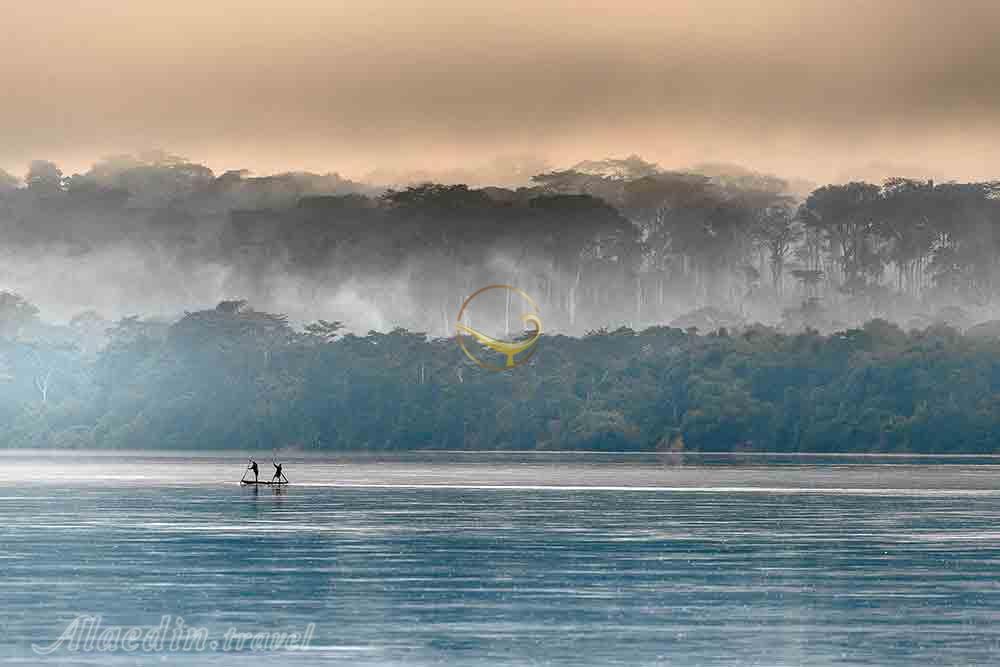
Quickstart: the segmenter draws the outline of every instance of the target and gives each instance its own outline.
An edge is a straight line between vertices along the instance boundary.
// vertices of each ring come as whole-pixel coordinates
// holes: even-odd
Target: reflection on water
[[[0,661],[51,664],[137,664],[150,656],[58,653],[43,659],[31,653],[31,643],[52,643],[77,614],[100,614],[105,626],[156,626],[166,613],[221,637],[229,627],[248,632],[300,630],[314,622],[315,635],[307,652],[236,654],[221,651],[170,655],[167,664],[262,664],[428,665],[983,665],[1000,663],[1000,468],[977,461],[768,460],[695,460],[666,466],[655,457],[463,456],[287,460],[285,469],[294,484],[286,489],[240,488],[242,458],[145,456],[34,457],[22,453],[0,457]]]

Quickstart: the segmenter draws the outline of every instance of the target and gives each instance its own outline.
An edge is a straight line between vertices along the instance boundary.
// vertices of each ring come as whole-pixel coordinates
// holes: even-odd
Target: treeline
[[[977,338],[941,324],[908,333],[882,319],[826,336],[813,330],[792,334],[761,326],[710,332],[663,327],[593,331],[582,337],[546,336],[529,364],[507,372],[489,372],[467,361],[453,339],[438,339],[400,329],[363,336],[344,334],[340,322],[318,321],[302,329],[292,328],[283,316],[253,310],[243,301],[222,302],[215,309],[192,312],[172,323],[126,318],[109,326],[91,313],[62,328],[39,323],[34,306],[7,292],[0,299],[0,447],[223,449],[227,448],[394,451],[422,449],[479,450],[575,450],[988,453],[998,451],[995,426],[1000,418],[1000,332]]]
[[[214,303],[233,294],[244,295],[264,310],[281,310],[300,323],[317,316],[340,317],[356,333],[402,325],[436,335],[449,335],[452,315],[466,295],[487,283],[515,283],[539,300],[549,329],[574,334],[624,323],[636,329],[667,323],[713,328],[761,321],[790,332],[810,327],[829,333],[881,317],[913,329],[943,321],[962,327],[991,317],[1000,296],[1000,186],[996,183],[945,183],[895,178],[880,184],[856,183],[823,186],[804,194],[779,177],[711,164],[686,172],[667,171],[638,157],[583,162],[569,169],[537,174],[521,189],[430,184],[388,189],[353,182],[334,174],[292,173],[256,178],[241,170],[220,174],[176,156],[159,153],[106,159],[85,173],[66,176],[52,162],[33,162],[23,182],[0,173],[0,247],[8,249],[7,273],[24,261],[24,274],[12,279],[39,302],[72,288],[58,276],[89,275],[94,302],[80,295],[81,310],[111,301],[117,313],[174,313],[178,302]],[[122,262],[119,251],[139,256],[138,261]],[[42,264],[39,254],[59,261]]]

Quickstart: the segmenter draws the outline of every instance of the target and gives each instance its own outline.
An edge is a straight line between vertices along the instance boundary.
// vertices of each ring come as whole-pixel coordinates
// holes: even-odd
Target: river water
[[[200,664],[309,665],[788,665],[1000,665],[1000,458],[954,458],[467,454],[317,457],[285,456],[286,489],[237,485],[246,463],[242,454],[33,453],[4,451],[0,456],[0,663],[69,665]],[[135,628],[136,636],[179,621],[209,637],[200,645],[129,646],[112,640]],[[272,638],[277,633],[302,633],[304,640],[292,650],[251,644],[250,635]],[[86,622],[109,637],[104,645],[81,637]],[[262,476],[271,477],[269,457],[260,457]]]

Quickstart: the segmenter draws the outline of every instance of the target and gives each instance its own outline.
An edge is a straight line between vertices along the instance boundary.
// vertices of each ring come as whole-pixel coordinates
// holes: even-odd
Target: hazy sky
[[[526,0],[443,2],[303,0],[55,0],[32,2],[8,0],[0,13],[0,166],[21,175],[30,158],[48,158],[77,171],[101,155],[159,146],[219,168],[247,167],[263,172],[301,167],[358,177],[376,167],[439,169],[529,151],[560,165],[587,158],[636,152],[671,167],[709,160],[739,162],[763,170],[826,181],[874,161],[961,178],[1000,177],[1000,2],[963,0],[953,3],[893,0],[808,2],[748,0],[729,2],[651,0],[606,2]]]

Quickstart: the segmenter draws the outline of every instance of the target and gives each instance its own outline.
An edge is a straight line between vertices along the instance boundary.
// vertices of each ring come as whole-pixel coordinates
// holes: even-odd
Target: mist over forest
[[[24,177],[0,176],[0,445],[7,447],[400,449],[606,449],[611,450],[993,452],[992,426],[1000,416],[1000,322],[993,320],[998,298],[1000,185],[893,178],[819,186],[722,163],[669,171],[634,155],[553,168],[526,157],[450,174],[474,181],[489,173],[506,186],[423,181],[427,174],[381,173],[384,184],[304,171],[257,177],[244,170],[215,174],[207,167],[163,151],[101,160],[84,173],[65,175],[54,162],[33,161]],[[546,329],[538,354],[515,372],[492,374],[463,357],[453,338],[455,318],[466,296],[493,282],[517,285],[536,300]],[[511,336],[510,318],[495,315],[476,322],[478,329]]]
[[[481,286],[500,282],[521,286],[539,302],[547,330],[576,335],[604,327],[669,325],[706,331],[761,323],[792,332],[809,327],[828,333],[880,317],[911,330],[942,322],[962,329],[994,318],[999,251],[994,231],[1000,222],[996,183],[945,183],[901,178],[820,186],[724,164],[702,164],[685,171],[667,171],[636,156],[588,161],[558,169],[528,157],[439,174],[373,172],[366,184],[329,174],[297,172],[262,177],[239,170],[216,174],[205,166],[162,151],[103,159],[83,173],[66,175],[53,162],[33,161],[23,178],[0,173],[0,290],[18,294],[39,308],[43,321],[67,323],[84,312],[112,322],[128,316],[176,321],[188,310],[210,307],[225,299],[246,299],[257,309],[285,314],[298,326],[321,319],[337,320],[356,333],[400,327],[446,337],[463,298]],[[505,186],[482,184],[491,177]],[[480,181],[475,187],[454,180]]]

